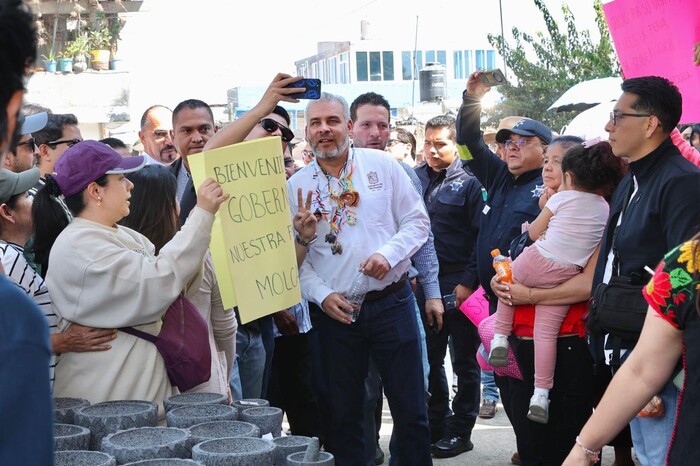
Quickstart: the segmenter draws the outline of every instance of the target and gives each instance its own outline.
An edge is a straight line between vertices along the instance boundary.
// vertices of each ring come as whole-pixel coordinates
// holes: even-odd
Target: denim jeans
[[[376,300],[363,303],[358,320],[351,325],[343,324],[322,313],[318,318],[318,332],[321,352],[323,376],[326,380],[329,395],[331,444],[336,466],[372,465],[365,458],[366,451],[364,429],[365,383],[370,355],[376,363],[392,413],[394,424],[394,431],[390,445],[390,465],[422,466],[432,464],[426,409],[418,330],[411,289],[408,283],[400,290]]]
[[[374,458],[376,451],[376,444],[378,444],[379,432],[381,425],[381,406],[382,402],[381,398],[383,393],[381,383],[377,367],[372,360],[370,360],[369,371],[365,384],[366,394],[365,419],[365,430],[367,453],[367,458]],[[424,384],[427,390],[428,384],[429,370],[430,370],[427,357],[427,351],[425,331],[420,318],[420,312],[417,302],[414,297],[414,306],[419,335],[419,343],[420,347],[423,372]],[[426,401],[430,393],[426,391]]]
[[[481,370],[482,397],[484,400],[495,401],[499,401],[499,395],[498,388],[496,384],[494,379],[494,375],[493,371],[487,371]]]
[[[236,354],[234,363],[231,374],[230,382],[233,400],[256,398],[261,398],[262,394],[262,384],[265,365],[266,355],[260,331],[254,328],[250,328],[243,325],[238,327],[236,338]]]
[[[677,402],[679,391],[670,379],[658,395],[663,401],[665,414],[661,417],[651,418],[635,417],[630,423],[633,445],[640,463],[646,466],[662,466],[666,464],[666,459],[675,422]]]

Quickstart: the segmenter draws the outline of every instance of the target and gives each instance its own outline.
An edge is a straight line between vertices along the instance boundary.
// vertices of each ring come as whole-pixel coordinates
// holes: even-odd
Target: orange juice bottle
[[[493,258],[493,266],[500,281],[506,283],[513,283],[511,265],[511,260],[509,257],[501,255],[500,249],[495,249],[490,252]]]

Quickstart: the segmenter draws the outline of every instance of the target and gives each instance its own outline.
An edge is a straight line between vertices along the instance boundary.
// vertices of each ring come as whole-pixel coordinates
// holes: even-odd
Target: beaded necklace
[[[314,199],[314,214],[319,221],[324,220],[330,223],[330,231],[325,237],[325,241],[331,245],[332,254],[342,254],[343,248],[338,239],[339,234],[344,224],[354,226],[357,221],[357,213],[355,209],[359,202],[359,193],[353,188],[352,177],[354,170],[354,150],[351,150],[350,154],[342,168],[337,179],[338,189],[331,186],[333,175],[324,171],[314,158],[314,178],[317,184]],[[325,183],[321,182],[325,178]]]

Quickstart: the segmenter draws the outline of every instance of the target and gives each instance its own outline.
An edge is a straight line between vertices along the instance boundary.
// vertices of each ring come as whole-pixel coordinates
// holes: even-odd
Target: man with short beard
[[[317,226],[318,240],[310,244],[306,258],[300,269],[300,280],[303,297],[318,304],[324,310],[317,320],[323,373],[330,397],[330,449],[338,466],[366,464],[365,436],[363,432],[364,384],[370,355],[377,365],[392,412],[394,423],[394,437],[390,447],[392,462],[403,465],[431,465],[431,458],[418,330],[411,288],[407,280],[410,258],[427,239],[430,226],[424,206],[406,174],[396,162],[386,154],[350,147],[349,133],[353,126],[347,102],[341,97],[323,92],[320,99],[309,103],[305,110],[306,136],[316,158],[287,181],[292,209],[297,207],[291,195],[299,189],[315,192],[310,209],[320,218]],[[368,290],[359,308],[348,301],[353,283],[363,282]],[[351,316],[358,311],[355,323]]]
[[[141,129],[139,132],[139,138],[144,148],[144,154],[148,164],[157,164],[168,166],[180,157],[173,143],[172,126],[172,111],[167,107],[160,105],[155,105],[148,108],[141,117]]]

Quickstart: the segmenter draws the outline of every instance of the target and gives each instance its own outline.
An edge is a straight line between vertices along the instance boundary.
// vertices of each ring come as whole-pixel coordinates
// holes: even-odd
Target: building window
[[[453,55],[454,69],[454,79],[464,79],[464,72],[465,72],[463,60],[463,51],[454,51]]]
[[[479,70],[483,70],[484,68],[485,63],[484,56],[485,55],[484,50],[476,50],[475,52],[476,68]]]
[[[465,74],[467,78],[474,70],[473,69],[472,51],[470,50],[465,50],[464,53],[464,60]]]
[[[332,57],[328,60],[329,64],[329,68],[328,83],[332,84],[336,84],[338,81],[337,73],[338,67],[338,57]]]
[[[383,81],[394,81],[394,68],[393,51],[382,51],[382,61]]]
[[[361,52],[357,51],[356,54],[357,79],[357,81],[369,81],[368,65],[367,56],[367,52]]]
[[[446,66],[446,51],[442,50],[434,51],[436,50],[429,50],[425,52],[425,63],[434,63],[436,62]],[[419,70],[423,67],[421,62]]]
[[[357,72],[357,81],[389,81],[394,80],[394,71],[393,52],[389,51],[384,51],[360,52],[356,52]]]
[[[313,78],[317,78],[318,76],[318,62],[315,62],[311,64],[310,71],[311,69],[310,77]]]
[[[412,51],[402,51],[402,76],[403,80],[410,80],[418,77],[418,73],[424,66],[423,51],[416,51],[415,54],[415,67],[413,58],[414,52]],[[431,61],[426,59],[427,62]]]
[[[349,83],[349,52],[345,52],[340,54],[339,75],[340,83],[345,84]]]
[[[370,81],[382,81],[381,56],[381,52],[369,52]]]
[[[489,50],[486,52],[487,56],[487,67],[488,69],[492,69],[496,68],[496,55],[494,50]]]
[[[402,80],[411,80],[413,76],[413,67],[412,52],[404,51],[402,53]]]

